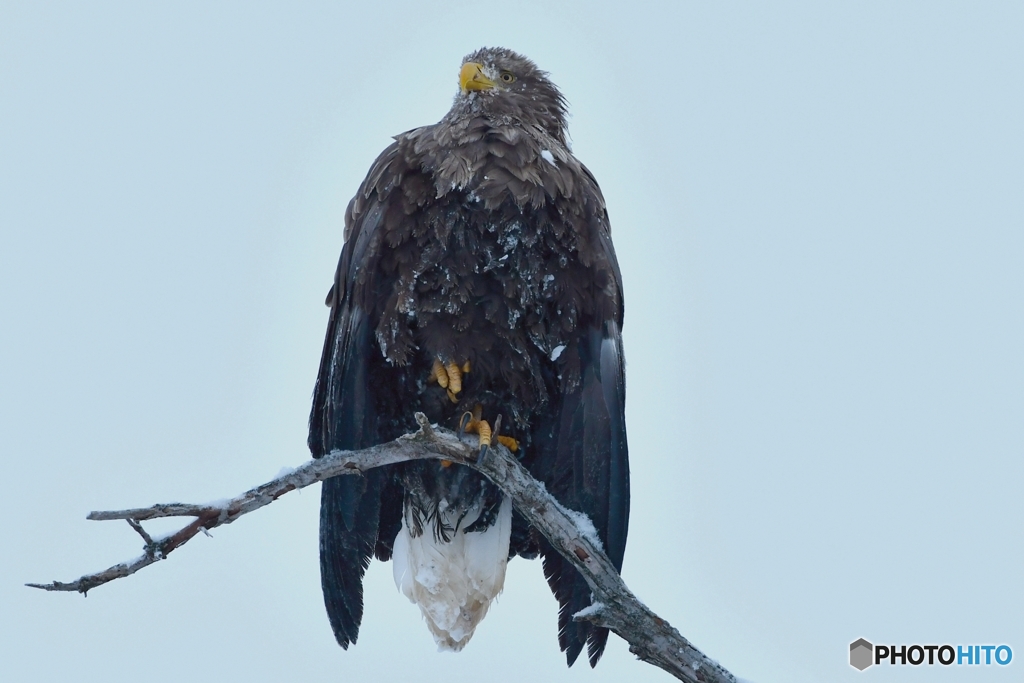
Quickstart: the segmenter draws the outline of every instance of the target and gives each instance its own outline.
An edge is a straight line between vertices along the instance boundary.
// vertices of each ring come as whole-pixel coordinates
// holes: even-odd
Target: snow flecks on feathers
[[[502,226],[498,242],[506,255],[512,253],[518,245],[521,231],[521,227],[518,221],[515,221],[506,226]],[[494,231],[492,227],[490,231]]]
[[[412,412],[422,410],[432,422],[457,423],[461,412],[478,403],[489,419],[502,415],[502,433],[519,439],[524,465],[548,480],[556,494],[590,512],[602,533],[623,526],[608,548],[621,555],[628,506],[619,505],[603,516],[609,495],[601,482],[578,500],[562,470],[575,470],[577,480],[611,459],[625,472],[625,441],[609,441],[603,431],[606,421],[621,419],[621,387],[600,380],[615,375],[599,368],[593,340],[604,328],[617,332],[622,320],[621,281],[612,246],[604,200],[593,176],[568,150],[565,102],[552,83],[532,63],[505,50],[486,49],[468,58],[486,64],[510,58],[522,71],[512,87],[489,94],[459,95],[450,112],[439,123],[403,133],[380,155],[346,212],[345,244],[330,298],[331,320],[310,421],[310,446],[315,455],[377,443],[409,431]],[[399,586],[420,607],[441,647],[461,649],[502,584],[509,543],[508,505],[498,497],[476,500],[477,488],[454,492],[459,466],[430,465],[433,469],[407,464],[396,474],[367,472],[364,489],[336,487],[324,495],[321,538],[326,600],[336,636],[343,646],[355,641],[361,614],[361,576],[371,553],[383,561],[394,555]],[[427,378],[435,361],[472,364],[457,403]],[[569,597],[580,592],[580,576],[560,570],[551,583],[564,611]],[[562,645],[572,663],[591,626],[563,624]],[[538,541],[522,537],[518,525],[511,539],[513,553],[536,555]],[[594,445],[576,465],[570,446],[588,440]],[[415,492],[423,515],[407,515],[403,505]],[[592,640],[591,662],[596,661],[604,640]],[[556,428],[568,433],[553,442]]]
[[[594,258],[583,255],[585,239],[573,224],[574,214],[549,207],[543,211],[525,210],[512,203],[504,203],[499,211],[488,211],[468,199],[476,190],[459,190],[448,200],[424,207],[421,216],[388,233],[405,237],[380,254],[382,267],[393,274],[392,295],[378,310],[377,341],[390,365],[402,366],[409,362],[415,349],[430,349],[438,357],[468,357],[476,366],[477,357],[453,346],[439,348],[429,329],[474,330],[476,335],[493,328],[494,340],[476,341],[478,347],[505,359],[515,354],[525,361],[518,367],[503,368],[501,375],[529,380],[509,390],[518,391],[524,386],[544,387],[541,366],[518,353],[526,341],[543,349],[545,355],[576,329],[582,317],[612,316],[614,301],[594,296],[593,290],[615,278],[592,273]],[[579,309],[579,302],[608,302],[608,310]],[[577,380],[571,372],[563,377],[567,387]],[[543,403],[547,397],[538,393],[532,400]],[[403,217],[404,212],[388,212]]]

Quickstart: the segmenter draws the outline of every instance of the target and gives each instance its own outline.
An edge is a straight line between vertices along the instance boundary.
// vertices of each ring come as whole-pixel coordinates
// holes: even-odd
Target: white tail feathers
[[[407,509],[403,515],[402,527],[396,538],[393,549],[393,571],[396,585],[409,600],[418,605],[440,650],[459,651],[465,646],[486,614],[492,601],[502,591],[507,563],[511,526],[512,507],[509,498],[502,501],[494,523],[484,531],[467,533],[463,530],[480,516],[482,505],[470,510],[449,542],[436,539],[429,526],[416,539],[410,535]],[[445,522],[454,528],[456,510],[439,511]]]

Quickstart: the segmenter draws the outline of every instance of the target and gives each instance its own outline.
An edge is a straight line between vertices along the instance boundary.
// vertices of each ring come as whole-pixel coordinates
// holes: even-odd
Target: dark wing
[[[617,569],[621,570],[628,528],[629,506],[629,472],[624,410],[625,402],[624,362],[621,341],[622,305],[621,277],[612,247],[607,218],[596,183],[584,167],[593,195],[588,197],[584,233],[589,233],[596,252],[592,260],[609,278],[601,296],[610,295],[611,306],[596,306],[604,314],[577,329],[575,338],[564,352],[566,362],[579,366],[579,383],[558,397],[549,421],[541,424],[535,439],[538,449],[539,462],[535,469],[553,495],[566,507],[586,514],[592,521],[607,554]],[[541,543],[545,575],[559,604],[559,642],[571,667],[586,643],[591,665],[597,665],[607,641],[608,631],[585,622],[574,622],[572,616],[592,603],[590,588],[576,569],[545,541]]]
[[[357,450],[380,442],[381,437],[372,377],[374,366],[381,363],[381,355],[375,340],[371,306],[366,303],[376,294],[375,267],[391,188],[395,187],[401,171],[396,142],[380,155],[346,213],[345,240],[331,293],[327,296],[331,311],[311,412],[308,445],[314,457],[320,457],[334,450]],[[384,469],[374,469],[361,476],[334,477],[323,482],[321,497],[320,534],[321,577],[326,608],[337,642],[344,648],[356,641],[363,611],[362,578],[372,556],[390,559],[392,541],[400,524],[400,506],[392,500],[399,495]]]

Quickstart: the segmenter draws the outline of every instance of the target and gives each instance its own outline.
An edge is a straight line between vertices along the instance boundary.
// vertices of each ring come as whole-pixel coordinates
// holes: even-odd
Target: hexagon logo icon
[[[850,665],[859,670],[862,671],[869,667],[873,664],[873,645],[865,639],[861,638],[850,644],[850,650],[849,661]]]

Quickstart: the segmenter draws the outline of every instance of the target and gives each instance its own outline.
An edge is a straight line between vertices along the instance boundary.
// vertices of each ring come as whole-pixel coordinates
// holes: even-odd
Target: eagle
[[[346,210],[343,249],[327,301],[330,313],[309,423],[309,446],[313,456],[368,447],[416,430],[415,412],[478,439],[481,458],[499,443],[507,447],[561,504],[588,517],[615,568],[621,570],[628,528],[629,474],[624,408],[623,304],[621,276],[613,248],[605,201],[593,175],[569,150],[566,100],[547,75],[530,60],[506,48],[482,48],[463,59],[454,103],[440,122],[401,133],[377,158]],[[499,489],[471,468],[438,459],[385,466],[355,477],[335,477],[322,483],[319,542],[323,596],[336,641],[344,648],[356,642],[363,611],[362,578],[372,558],[393,562],[395,584],[420,610],[440,650],[459,651],[465,646],[502,588],[508,559],[542,557],[544,574],[558,603],[558,642],[571,667],[586,644],[592,667],[601,658],[609,632],[572,616],[592,603],[591,591],[581,575],[526,523]]]

